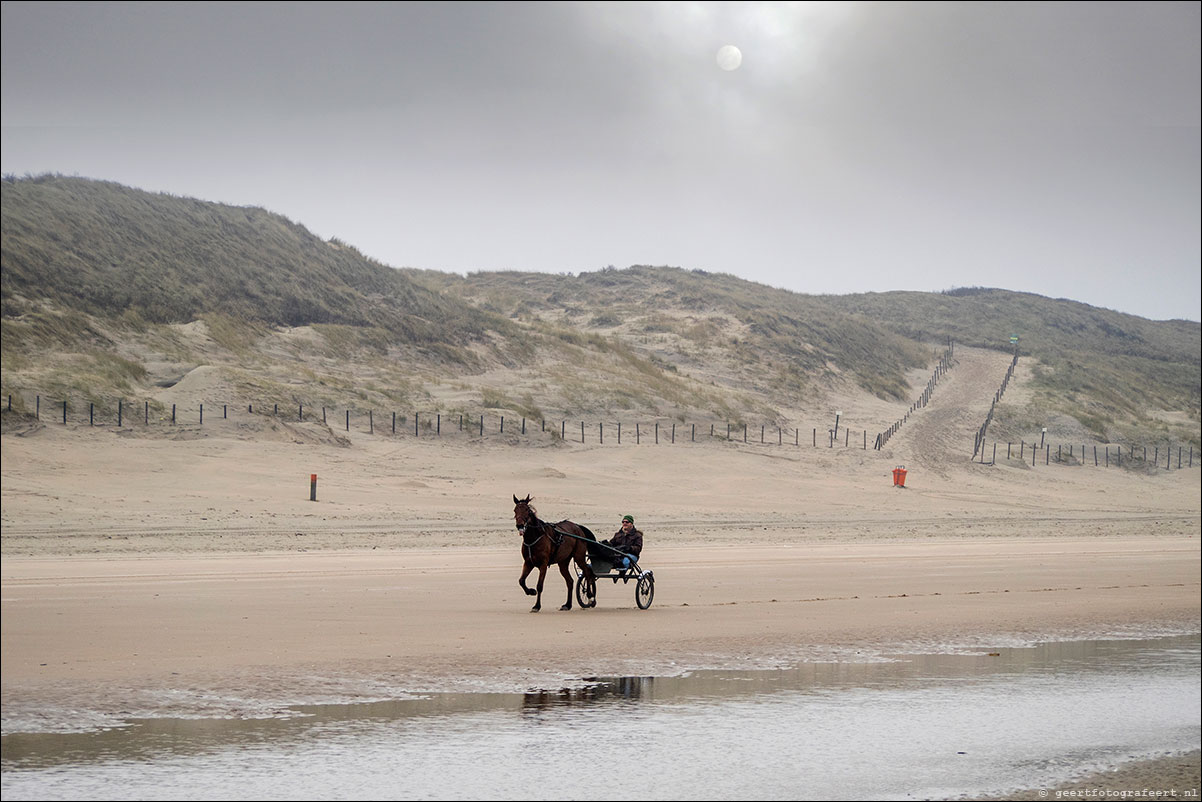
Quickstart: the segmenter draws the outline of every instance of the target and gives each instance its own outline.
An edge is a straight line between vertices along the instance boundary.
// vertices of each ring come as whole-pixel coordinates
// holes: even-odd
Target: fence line
[[[502,414],[491,416],[481,413],[413,412],[411,427],[407,415],[388,410],[383,418],[377,417],[375,408],[338,408],[297,403],[282,410],[280,403],[261,404],[246,402],[246,415],[277,418],[295,422],[321,423],[333,429],[352,430],[395,435],[411,431],[414,436],[443,436],[444,420],[458,432],[484,437],[488,434],[527,435],[535,421],[524,417],[515,420]],[[634,444],[692,442],[705,438],[750,444],[802,447],[804,427],[765,422],[755,425],[745,422],[701,423],[654,419],[648,422],[635,421],[633,442],[630,433],[630,423],[626,424],[626,442]],[[133,426],[206,424],[205,404],[200,402],[195,410],[163,405],[142,401],[139,407],[130,405],[126,399],[117,399],[112,407],[99,406],[93,401],[87,401],[87,424],[91,426],[116,424],[120,429]],[[537,419],[539,435],[548,433],[565,441],[606,443],[606,422],[562,419],[557,428],[551,419]],[[81,407],[36,395],[32,409],[34,419],[43,420],[43,409],[53,403],[54,420],[65,425],[74,420],[83,423]],[[843,426],[843,443],[832,437],[828,447],[867,448],[867,430],[862,430],[853,447],[850,428]],[[230,419],[242,406],[226,404],[209,405],[208,421]],[[623,421],[610,421],[608,438],[617,444],[623,443]],[[816,427],[811,427],[811,447],[818,447]],[[6,411],[13,412],[13,395],[8,394]],[[24,412],[27,403],[21,397],[19,412]],[[129,416],[131,408],[141,413],[136,419]],[[214,408],[220,408],[220,415],[215,417]]]
[[[1192,443],[1174,445],[1170,442],[1150,446],[1143,444],[1138,445],[1102,444],[1100,455],[1098,444],[1093,444],[1091,449],[1086,443],[1063,444],[1041,443],[1006,442],[1005,460],[1009,462],[1015,460],[1035,467],[1041,462],[1046,466],[1055,465],[1108,467],[1153,467],[1168,470],[1194,467],[1194,449]],[[986,449],[982,443],[980,449],[980,464],[993,465],[997,463],[999,442],[993,442],[990,458],[986,461]],[[1080,449],[1080,458],[1076,457],[1078,445]],[[1124,457],[1124,447],[1127,451]]]
[[[926,406],[930,401],[940,378],[948,372],[954,365],[954,342],[949,339],[948,344],[925,388],[911,405],[907,413],[888,428],[877,435],[874,444],[874,450],[881,450],[888,441],[901,427],[908,419],[912,413]]]
[[[983,424],[977,432],[974,444],[973,460],[980,450],[983,458],[983,447],[985,442],[987,429],[993,418],[996,407],[1002,398],[1016,367],[1019,355],[1018,347],[1016,343],[1013,358],[1001,383],[999,390],[994,394],[990,409]]]
[[[502,414],[487,419],[484,413],[413,412],[411,428],[407,416],[393,412],[377,426],[376,410],[297,405],[282,412],[279,404],[261,405],[246,403],[246,414],[320,424],[350,432],[354,423],[358,432],[395,435],[411,432],[415,437],[444,435],[444,417],[447,430],[479,437],[494,433],[513,436],[535,433],[583,443],[623,444],[623,422],[617,421],[591,423],[580,420],[561,419],[558,427],[546,419],[539,419],[536,431],[530,418],[508,419]],[[1006,443],[1006,460],[1043,460],[1045,464],[1093,464],[1099,468],[1138,463],[1169,469],[1194,466],[1193,444],[1116,445],[1112,444],[1092,445],[1092,453],[1086,444],[1056,444],[1054,457],[1052,443]],[[704,423],[655,420],[634,423],[633,445],[690,443],[706,440],[800,448],[804,445],[804,428],[762,423],[755,427],[747,423]],[[87,425],[109,425],[114,419],[119,429],[160,424],[179,426],[190,409],[182,410],[176,404],[156,406],[153,419],[149,400],[131,405],[124,399],[118,399],[114,409],[87,402]],[[84,422],[82,405],[73,408],[67,400],[49,400],[36,395],[32,415],[40,421],[44,404],[53,422]],[[832,434],[826,446],[867,449],[867,430],[862,429],[858,444],[852,445],[851,430],[844,426],[842,442]],[[210,426],[215,417],[227,421],[241,405],[210,405]],[[991,459],[987,462],[984,443],[978,449],[983,464],[996,464],[998,444],[994,443]],[[205,426],[205,405],[201,402],[195,411],[195,424]],[[818,448],[817,427],[811,427],[810,448]],[[6,411],[13,412],[12,394],[6,396]],[[626,423],[626,444],[632,443],[630,424]],[[18,413],[24,412],[24,399]]]

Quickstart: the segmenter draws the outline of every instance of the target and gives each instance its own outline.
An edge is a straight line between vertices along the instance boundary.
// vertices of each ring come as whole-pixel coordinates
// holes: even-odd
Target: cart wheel
[[[591,608],[596,606],[596,587],[595,582],[590,582],[587,577],[582,574],[578,577],[575,591],[578,604],[583,609]]]
[[[645,610],[649,608],[652,602],[654,595],[654,579],[652,574],[649,572],[639,578],[635,593],[636,603],[639,608]]]

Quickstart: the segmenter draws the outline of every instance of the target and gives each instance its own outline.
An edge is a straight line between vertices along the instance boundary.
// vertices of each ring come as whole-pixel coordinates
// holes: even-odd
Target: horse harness
[[[567,534],[548,523],[540,520],[533,515],[525,524],[519,527],[523,540],[523,549],[525,561],[533,565],[533,547],[544,538],[551,540],[552,546],[552,556],[563,541],[563,537]],[[532,541],[528,540],[526,535],[532,525],[538,528],[540,532],[539,536]],[[548,534],[549,529],[552,534]]]

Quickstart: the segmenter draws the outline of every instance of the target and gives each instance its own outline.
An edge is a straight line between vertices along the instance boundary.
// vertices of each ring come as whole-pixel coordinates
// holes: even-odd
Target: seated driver
[[[631,568],[637,560],[643,545],[643,533],[634,526],[634,518],[630,515],[625,515],[621,520],[620,529],[608,540],[602,542],[630,556],[611,555],[615,558],[615,566],[620,570],[625,570]]]

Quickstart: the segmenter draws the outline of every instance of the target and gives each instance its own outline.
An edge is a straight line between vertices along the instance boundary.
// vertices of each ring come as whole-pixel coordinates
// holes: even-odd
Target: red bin
[[[894,487],[905,487],[905,480],[907,472],[904,466],[897,466],[893,471]]]

